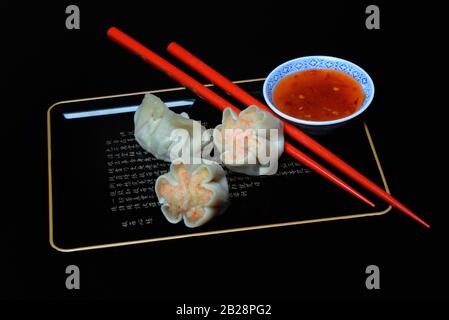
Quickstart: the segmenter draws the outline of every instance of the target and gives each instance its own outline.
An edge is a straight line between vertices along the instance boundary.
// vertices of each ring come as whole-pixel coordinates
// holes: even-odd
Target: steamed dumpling
[[[186,113],[178,114],[169,109],[158,97],[152,94],[145,94],[143,101],[135,113],[134,117],[135,131],[135,137],[140,146],[158,159],[170,162],[175,159],[181,157],[181,150],[189,150],[189,158],[200,157],[202,147],[209,141],[202,141],[202,134],[205,129],[198,121],[190,119]],[[194,136],[194,127],[199,129],[199,136]],[[181,128],[184,134],[173,136],[174,132],[180,133],[180,130],[174,131]]]
[[[271,175],[277,173],[277,162],[283,151],[284,146],[283,123],[271,114],[260,109],[253,104],[244,110],[238,115],[230,108],[224,109],[222,120],[222,124],[216,127],[213,134],[214,144],[220,153],[220,159],[225,166],[231,170],[249,175]]]
[[[168,221],[175,224],[183,220],[186,226],[191,228],[201,226],[225,210],[228,204],[228,183],[223,168],[215,162],[203,160],[202,164],[185,164],[181,161],[176,161],[171,164],[169,172],[161,176],[156,180],[155,189],[159,201],[162,205],[161,210]]]

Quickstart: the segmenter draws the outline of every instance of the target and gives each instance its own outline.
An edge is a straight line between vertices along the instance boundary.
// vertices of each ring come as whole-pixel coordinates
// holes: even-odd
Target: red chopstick
[[[241,102],[246,105],[256,105],[260,108],[271,113],[276,116],[284,122],[284,131],[293,138],[315,153],[345,174],[376,195],[396,208],[400,210],[426,227],[430,229],[430,225],[428,224],[406,207],[381,188],[360,173],[310,137],[298,128],[281,118],[263,103],[250,95],[245,91],[233,83],[176,43],[172,42],[167,48],[168,52],[173,55],[216,85]]]
[[[192,91],[200,97],[221,110],[229,107],[237,113],[241,113],[239,109],[179,69],[175,66],[118,29],[112,26],[107,32],[108,37],[115,42],[131,52],[139,56],[146,62],[160,70],[179,83]],[[373,207],[375,206],[374,204],[329,171],[289,143],[285,141],[285,146],[284,150],[291,156],[311,169],[342,188],[356,197]]]

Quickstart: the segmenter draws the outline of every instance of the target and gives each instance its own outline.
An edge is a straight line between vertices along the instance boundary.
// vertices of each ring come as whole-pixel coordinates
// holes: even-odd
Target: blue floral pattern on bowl
[[[310,69],[323,69],[338,70],[347,74],[360,83],[365,95],[364,101],[357,112],[346,118],[351,118],[363,112],[372,101],[374,94],[374,85],[369,75],[361,68],[353,63],[346,60],[334,57],[324,56],[307,56],[288,61],[275,68],[268,76],[265,81],[263,90],[265,99],[269,106],[277,113],[292,121],[291,117],[284,115],[274,106],[273,99],[273,91],[280,80],[289,74]],[[296,122],[310,124],[332,124],[344,119],[318,122],[297,120]]]

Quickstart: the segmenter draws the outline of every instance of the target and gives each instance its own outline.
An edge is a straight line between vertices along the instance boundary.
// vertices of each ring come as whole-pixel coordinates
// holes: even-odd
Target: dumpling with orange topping
[[[215,128],[213,134],[213,141],[220,154],[220,159],[225,166],[231,170],[249,175],[274,175],[277,171],[278,158],[282,155],[284,146],[283,123],[271,114],[260,109],[257,106],[253,105],[248,107],[237,115],[232,109],[228,108],[224,110],[222,118],[222,123]]]
[[[161,204],[161,210],[168,221],[174,224],[183,220],[186,226],[192,228],[200,226],[206,223],[225,210],[229,202],[228,187],[228,183],[223,168],[217,163],[203,159],[201,164],[185,164],[181,161],[176,161],[171,164],[169,172],[160,176],[156,181],[155,189],[158,199]]]

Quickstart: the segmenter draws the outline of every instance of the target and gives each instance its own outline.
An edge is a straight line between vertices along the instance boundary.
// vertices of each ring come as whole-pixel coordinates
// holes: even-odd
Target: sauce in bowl
[[[293,117],[309,121],[325,121],[338,119],[346,117],[357,111],[364,101],[365,96],[361,85],[354,79],[342,71],[323,69],[310,69],[293,73],[280,80],[273,92],[273,101],[277,108],[282,112]]]

